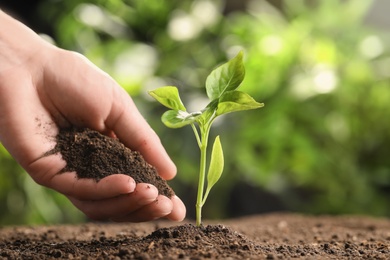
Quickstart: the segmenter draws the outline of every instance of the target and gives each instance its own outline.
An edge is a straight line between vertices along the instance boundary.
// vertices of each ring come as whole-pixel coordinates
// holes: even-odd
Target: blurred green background
[[[204,82],[209,72],[219,64],[231,58],[240,50],[244,50],[247,75],[241,88],[266,105],[263,109],[227,115],[217,121],[210,135],[220,134],[225,153],[226,166],[221,180],[212,191],[204,209],[205,218],[224,218],[275,211],[291,211],[312,214],[361,214],[390,217],[390,47],[389,21],[381,19],[381,5],[388,5],[386,1],[336,0],[319,1],[207,0],[99,0],[95,1],[67,0],[35,1],[6,1],[1,6],[58,46],[85,54],[93,62],[111,75],[131,94],[141,111],[158,134],[178,167],[178,176],[170,183],[187,205],[189,218],[193,218],[197,180],[198,154],[191,127],[175,130],[166,128],[159,119],[165,109],[147,95],[147,91],[165,85],[174,85],[178,87],[186,106],[195,110],[203,107],[205,100]],[[0,224],[78,223],[87,220],[63,196],[36,184],[13,160],[4,148],[0,146]]]

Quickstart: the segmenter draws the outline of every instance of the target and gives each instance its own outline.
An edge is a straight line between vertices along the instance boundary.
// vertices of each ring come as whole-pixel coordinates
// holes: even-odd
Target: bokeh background
[[[226,164],[224,174],[212,191],[204,209],[204,218],[213,219],[276,211],[291,211],[309,214],[360,214],[390,217],[390,35],[389,0],[271,1],[259,0],[99,0],[94,1],[78,0],[1,0],[0,7],[27,24],[42,36],[63,48],[80,52],[112,76],[131,94],[144,116],[160,136],[169,153],[178,166],[178,176],[170,183],[187,205],[189,218],[193,218],[197,180],[198,152],[191,128],[167,129],[159,119],[165,109],[147,95],[147,91],[165,85],[178,86],[186,106],[196,110],[203,107],[205,99],[204,82],[209,72],[219,64],[231,58],[240,50],[244,50],[247,75],[241,87],[266,106],[262,109],[226,115],[216,122],[211,135],[220,134],[225,153]],[[87,221],[63,196],[35,184],[0,144],[0,225],[59,223],[77,223]]]

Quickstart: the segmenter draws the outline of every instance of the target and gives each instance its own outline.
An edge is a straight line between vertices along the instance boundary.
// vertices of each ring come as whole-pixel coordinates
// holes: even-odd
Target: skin
[[[107,177],[98,182],[87,179],[77,179],[75,172],[56,174],[66,165],[59,155],[41,156],[55,146],[55,138],[59,128],[71,125],[88,127],[110,136],[116,136],[128,147],[141,153],[148,162],[156,168],[161,177],[168,180],[176,176],[176,167],[167,154],[158,137],[137,109],[129,95],[107,74],[94,65],[82,55],[58,48],[44,41],[26,26],[0,11],[0,141],[15,159],[37,183],[62,193],[79,209],[91,219],[136,222],[152,220],[163,217],[176,221],[184,220],[186,209],[181,200],[176,195],[170,199],[159,194],[153,185],[144,183],[136,184],[132,178],[126,175],[118,174]]]

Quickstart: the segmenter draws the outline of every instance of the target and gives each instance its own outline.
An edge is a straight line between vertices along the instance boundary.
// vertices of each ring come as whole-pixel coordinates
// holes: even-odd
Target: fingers
[[[117,222],[138,222],[149,221],[164,217],[169,214],[172,210],[173,205],[172,201],[163,195],[159,195],[153,202],[129,214],[122,216],[114,217],[110,219]]]
[[[31,176],[37,183],[55,190],[67,196],[75,197],[80,200],[97,200],[110,198],[124,194],[127,194],[133,192],[136,186],[134,179],[127,175],[121,174],[114,174],[106,177],[97,182],[92,179],[83,178],[83,179],[78,178],[75,172],[68,172],[60,173],[66,164],[59,155],[51,155],[42,157],[28,165],[29,173]]]
[[[174,195],[171,199],[173,206],[171,213],[166,216],[169,220],[176,221],[181,221],[185,218],[186,214],[186,208],[184,204],[179,197],[175,196]]]
[[[72,203],[84,213],[88,217],[95,220],[110,220],[118,222],[138,222],[149,221],[164,217],[174,221],[182,221],[185,216],[185,207],[179,198],[175,196],[170,199],[163,195],[159,195],[157,190],[153,185],[141,183],[137,185],[137,186],[133,193],[103,200],[84,201],[69,197]]]
[[[47,186],[48,186],[66,195],[74,197],[80,200],[98,200],[110,198],[122,195],[131,193],[135,191],[136,185],[135,181],[130,177],[126,175],[118,174],[111,175],[104,178],[97,182],[92,179],[81,179],[77,178],[75,173],[61,173],[55,175]]]
[[[186,209],[182,201],[176,196],[175,196],[170,199],[160,194],[155,201],[143,207],[136,211],[121,217],[112,217],[111,220],[118,222],[136,222],[149,221],[165,217],[170,220],[175,221],[182,221],[185,217]]]
[[[136,188],[133,193],[118,196],[113,198],[101,200],[93,200],[89,201],[76,199],[77,198],[70,197],[70,199],[74,205],[78,208],[88,217],[95,220],[105,220],[110,219],[116,216],[123,216],[131,212],[136,211],[144,206],[149,204],[156,200],[158,193],[157,189],[153,186],[149,184],[138,184]]]
[[[110,219],[116,221],[125,221],[136,222],[153,220],[158,218],[165,217],[174,221],[180,221],[184,219],[186,211],[184,204],[177,196],[173,196],[170,200],[166,196],[158,195],[158,189],[153,185],[144,183],[136,184],[132,178],[126,175],[120,174],[116,174],[105,177],[98,182],[92,179],[78,179],[75,172],[58,173],[65,165],[59,156],[55,155],[42,158],[31,165],[31,170],[38,170],[42,168],[41,164],[49,166],[50,171],[32,175],[39,179],[41,184],[56,190],[64,194],[71,200],[74,205],[87,215],[91,219],[101,220]],[[58,164],[59,160],[63,164]]]
[[[82,211],[90,218],[96,220],[103,220],[117,218],[121,218],[137,211],[144,207],[153,209],[153,206],[149,205],[155,205],[155,202],[159,196],[157,188],[149,184],[142,183],[138,184],[134,191],[130,194],[122,195],[113,198],[102,200],[81,200],[71,197],[70,199],[74,205]],[[164,213],[166,214],[170,213],[172,209],[171,205],[168,205],[168,213]],[[153,215],[153,212],[149,212],[149,215]],[[166,210],[166,206],[162,210]]]
[[[78,179],[75,172],[58,173],[65,165],[59,156],[55,155],[42,158],[31,165],[31,170],[38,170],[42,168],[41,163],[49,167],[50,171],[39,174],[32,174],[39,180],[41,184],[56,190],[66,195],[76,207],[86,214],[89,218],[98,220],[111,219],[115,221],[127,221],[134,222],[147,221],[163,217],[167,218],[174,221],[180,221],[184,219],[186,211],[184,204],[177,196],[173,196],[170,200],[166,196],[158,195],[158,189],[153,185],[144,183],[136,184],[132,178],[126,175],[120,174],[116,174],[105,177],[98,182],[92,179]],[[62,162],[58,165],[58,161]]]

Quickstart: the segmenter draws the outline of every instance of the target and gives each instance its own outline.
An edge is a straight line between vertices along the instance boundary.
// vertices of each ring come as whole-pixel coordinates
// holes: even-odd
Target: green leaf
[[[230,91],[226,92],[220,97],[219,101],[216,115],[218,116],[224,114],[233,112],[260,108],[264,106],[264,104],[263,103],[259,103],[253,99],[250,95],[244,92],[235,90],[236,91]]]
[[[214,184],[218,181],[222,174],[224,166],[224,159],[223,152],[219,136],[217,136],[214,142],[211,156],[209,170],[207,176],[207,190],[210,190]]]
[[[171,109],[175,110],[179,110],[186,111],[186,109],[182,102],[180,98],[179,93],[177,88],[173,86],[164,86],[166,87],[161,87],[155,90],[151,91],[149,91],[149,94],[153,97],[159,102],[163,105]]]
[[[162,121],[167,127],[172,128],[180,128],[184,126],[188,125],[194,122],[196,119],[198,115],[196,115],[189,113],[185,111],[177,110],[167,110],[162,116]]]
[[[234,90],[239,87],[244,78],[245,74],[245,70],[242,59],[243,59],[243,53],[242,51],[237,54],[237,56],[226,63],[213,70],[207,78],[206,81],[206,89],[208,97],[212,100],[219,98],[222,94],[228,91]]]

